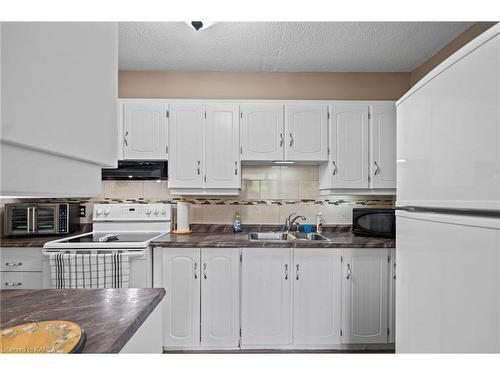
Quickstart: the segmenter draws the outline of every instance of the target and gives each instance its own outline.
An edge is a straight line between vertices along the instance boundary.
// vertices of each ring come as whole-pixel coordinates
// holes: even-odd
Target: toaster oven
[[[11,203],[4,206],[4,235],[9,236],[17,236],[67,234],[71,233],[77,230],[79,226],[79,203]]]

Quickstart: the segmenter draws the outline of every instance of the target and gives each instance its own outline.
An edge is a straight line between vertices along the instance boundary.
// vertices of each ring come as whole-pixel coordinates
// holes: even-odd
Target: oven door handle
[[[85,250],[85,252],[82,252],[77,250],[69,251],[66,249],[51,249],[49,250],[42,250],[42,255],[48,257],[53,254],[57,254],[62,252],[64,253],[73,254],[92,255],[96,255],[100,253],[96,252],[87,252],[90,250]],[[146,250],[128,250],[126,251],[122,251],[121,253],[129,256],[129,259],[134,258],[142,257],[146,254]],[[106,254],[110,254],[111,253],[107,251],[109,251],[113,252],[113,249],[106,249]]]

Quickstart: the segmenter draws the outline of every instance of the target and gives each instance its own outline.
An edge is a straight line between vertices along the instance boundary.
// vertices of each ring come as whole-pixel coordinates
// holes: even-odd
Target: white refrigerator
[[[500,352],[500,27],[498,23],[451,56],[431,72],[397,102],[397,146],[396,303],[396,353],[467,353]]]

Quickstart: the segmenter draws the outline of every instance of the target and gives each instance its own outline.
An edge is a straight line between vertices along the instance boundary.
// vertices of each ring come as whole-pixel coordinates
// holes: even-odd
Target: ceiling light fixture
[[[206,29],[214,24],[216,22],[211,22],[193,21],[189,21],[191,22],[186,22],[187,24],[197,31],[200,31]]]

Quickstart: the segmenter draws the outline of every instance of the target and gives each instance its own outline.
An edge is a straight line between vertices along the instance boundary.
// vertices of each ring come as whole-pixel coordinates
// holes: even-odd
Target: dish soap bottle
[[[233,227],[234,232],[237,233],[241,232],[241,218],[240,213],[236,213],[234,222]]]
[[[318,212],[316,216],[316,232],[321,234],[323,231],[323,224],[322,213],[320,212]]]

